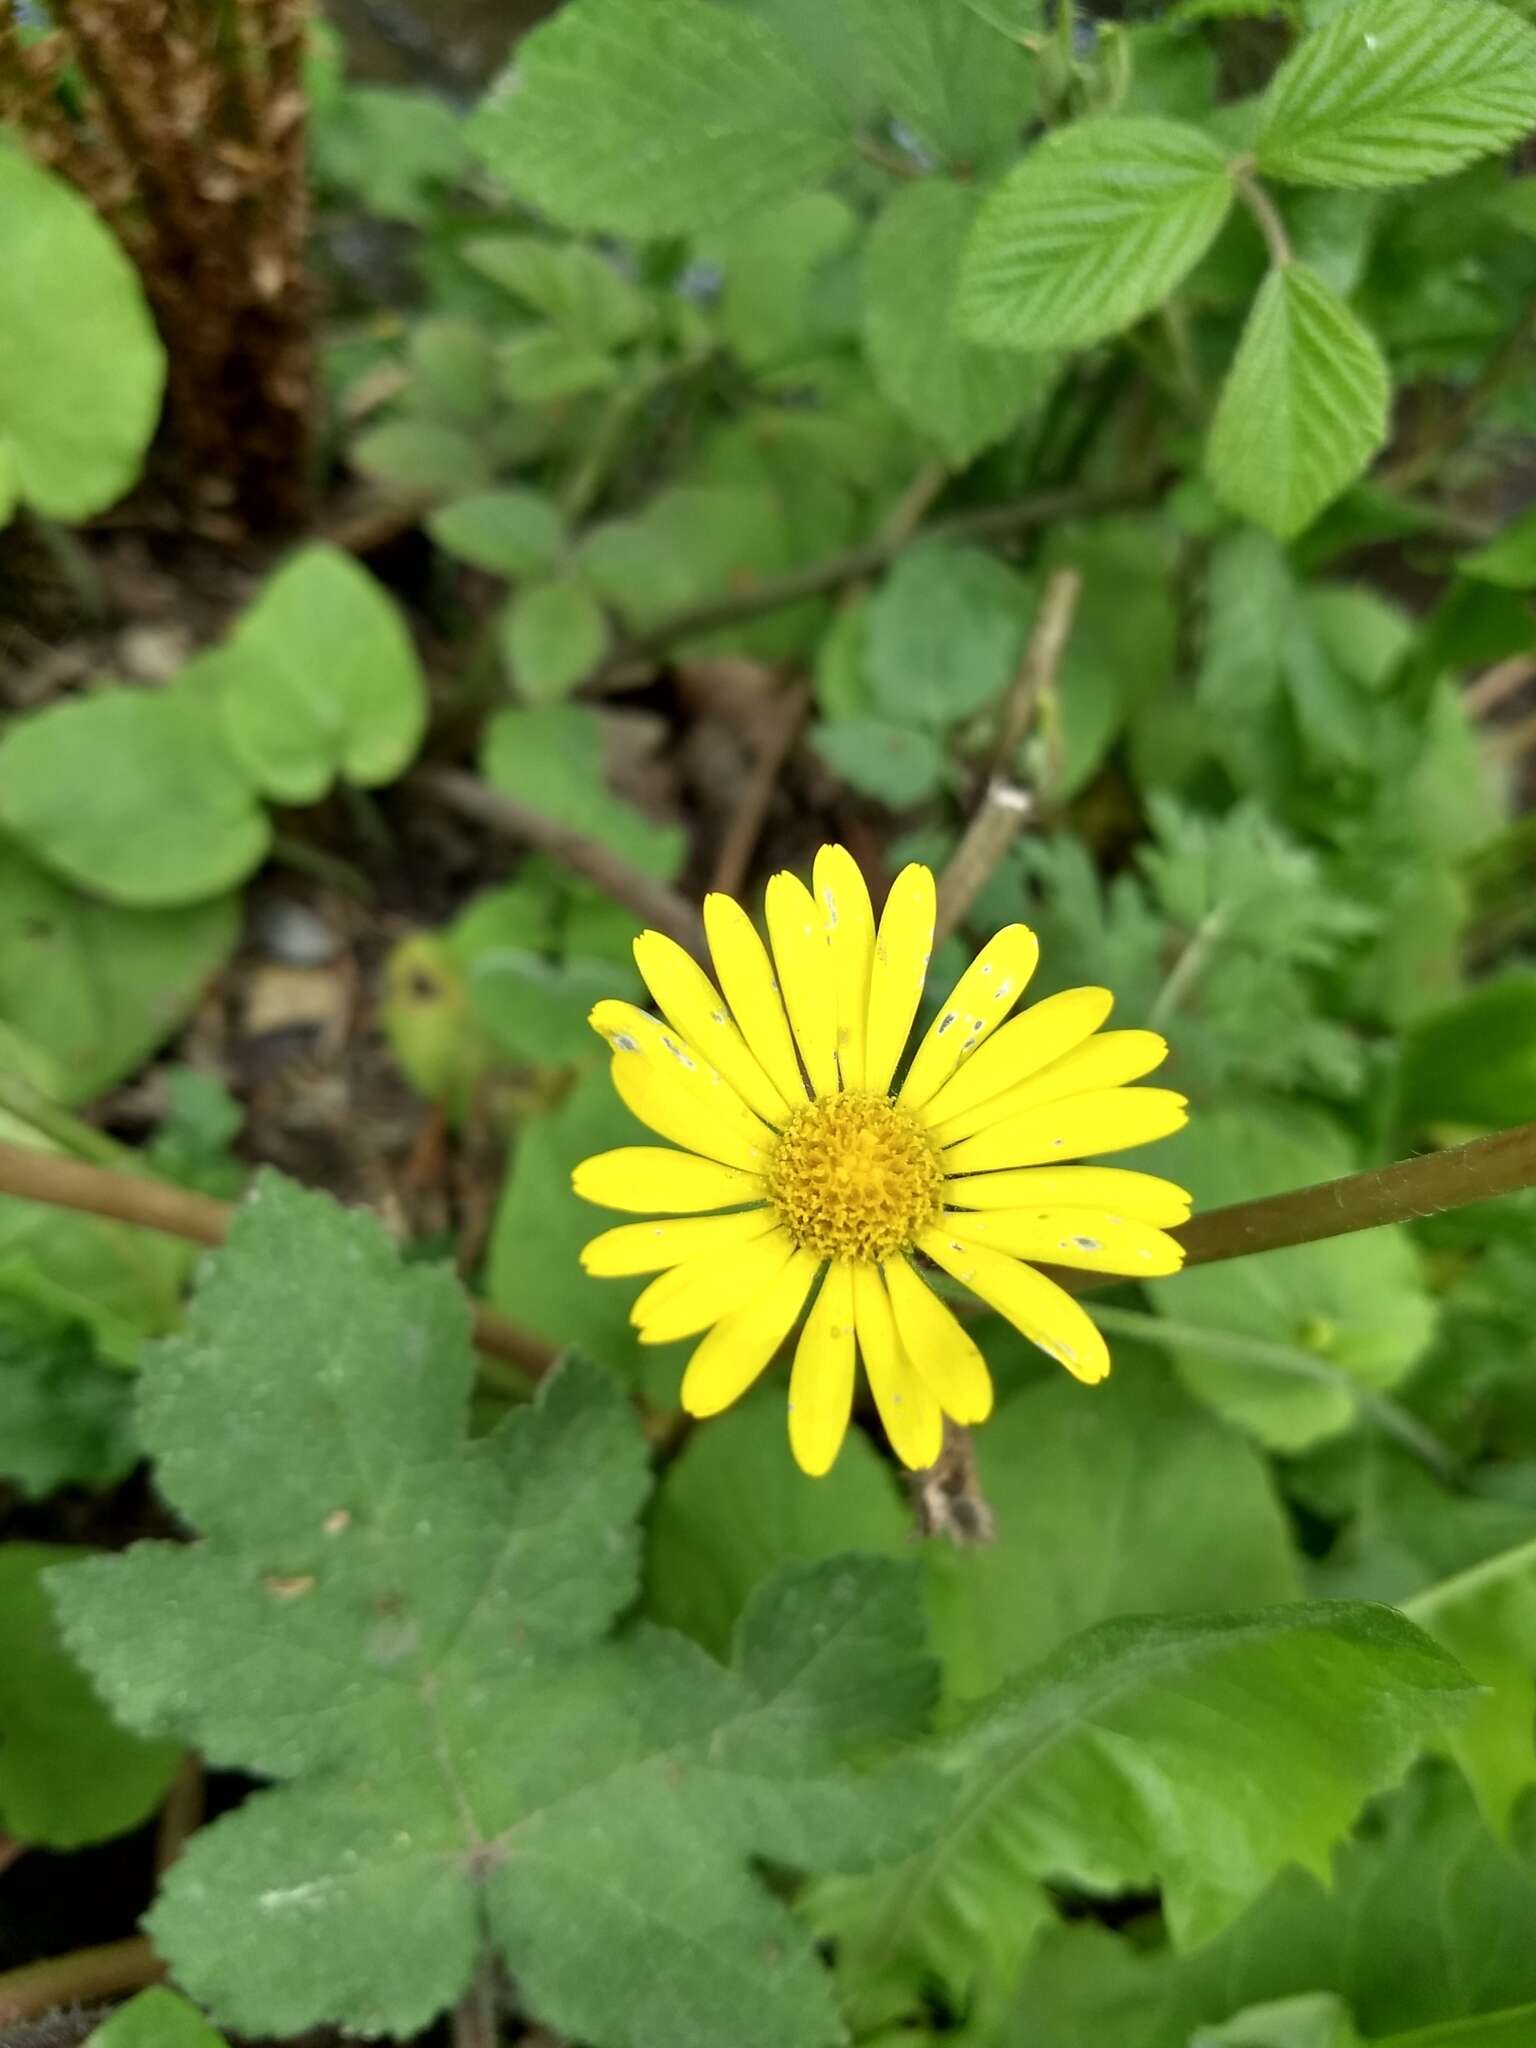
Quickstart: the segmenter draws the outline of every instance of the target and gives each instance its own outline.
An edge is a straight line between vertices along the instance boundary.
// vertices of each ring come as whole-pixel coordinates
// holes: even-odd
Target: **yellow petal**
[[[601,1234],[584,1245],[579,1258],[585,1271],[596,1276],[616,1277],[660,1272],[702,1255],[717,1257],[730,1254],[775,1226],[775,1211],[764,1206],[729,1215],[660,1220],[619,1226]]]
[[[829,1268],[797,1345],[790,1381],[788,1412],[789,1441],[797,1464],[810,1476],[822,1477],[834,1464],[848,1427],[854,1390],[855,1358],[852,1268],[846,1261],[836,1261]]]
[[[617,1092],[634,1114],[654,1131],[693,1151],[754,1172],[764,1165],[776,1140],[775,1135],[745,1104],[708,1062],[673,1030],[630,1004],[607,1000],[596,1005],[589,1018],[594,1029],[614,1047],[613,1076]]]
[[[716,1414],[738,1399],[771,1360],[798,1315],[819,1264],[812,1254],[797,1250],[774,1281],[746,1304],[716,1323],[690,1358],[682,1383],[681,1398],[684,1411],[698,1418]]]
[[[994,1123],[1007,1120],[1040,1106],[1072,1096],[1118,1087],[1153,1071],[1167,1057],[1167,1042],[1159,1034],[1141,1029],[1098,1033],[1036,1073],[960,1114],[930,1125],[939,1144],[947,1146]]]
[[[1166,1228],[1188,1221],[1192,1205],[1190,1194],[1172,1182],[1133,1170],[1096,1166],[1048,1166],[949,1178],[945,1183],[944,1200],[949,1204],[971,1210],[1039,1206],[1104,1209],[1132,1220]]]
[[[730,897],[716,893],[705,897],[703,912],[706,934],[718,981],[746,1043],[781,1096],[792,1108],[804,1102],[808,1095],[767,950],[744,910]]]
[[[926,1120],[934,1128],[991,1101],[1065,1055],[1096,1032],[1112,1008],[1113,996],[1107,989],[1079,987],[1047,998],[1006,1022],[936,1093],[926,1107]]]
[[[838,845],[826,845],[817,853],[813,873],[814,894],[824,916],[831,955],[836,1023],[836,1049],[841,1085],[846,1091],[866,1086],[866,1041],[875,936],[875,924],[868,890],[861,872],[849,851]]]
[[[919,1248],[1082,1381],[1092,1384],[1104,1379],[1111,1366],[1103,1335],[1077,1302],[1060,1287],[1028,1265],[990,1249],[958,1239],[936,1226],[919,1239]]]
[[[944,1438],[941,1405],[907,1358],[897,1332],[885,1283],[877,1266],[861,1262],[852,1267],[855,1319],[859,1348],[885,1432],[902,1463],[912,1469],[923,1469],[937,1461]]]
[[[1183,1247],[1164,1231],[1113,1213],[1092,1209],[1037,1208],[946,1212],[940,1226],[951,1235],[1022,1259],[1091,1271],[1149,1278],[1177,1273],[1184,1263]]]
[[[962,975],[919,1046],[897,1100],[910,1109],[921,1109],[1004,1020],[1023,992],[1038,960],[1038,940],[1024,925],[1010,925],[993,937]]]
[[[785,871],[772,876],[766,890],[766,919],[779,984],[803,1064],[817,1096],[838,1092],[836,1038],[837,1027],[826,922],[810,893],[798,878]]]
[[[639,970],[658,1008],[683,1038],[700,1051],[758,1116],[775,1128],[782,1128],[790,1108],[729,1017],[725,1000],[695,961],[670,937],[648,930],[634,941],[634,954]]]
[[[1170,1134],[1187,1122],[1187,1099],[1172,1091],[1154,1088],[1129,1088],[1098,1091],[1075,1096],[990,1126],[943,1152],[946,1174],[1028,1166],[1127,1149]]]
[[[884,1270],[894,1321],[904,1351],[943,1408],[959,1424],[976,1424],[986,1419],[993,1406],[993,1390],[983,1354],[949,1308],[902,1257],[887,1260]]]
[[[924,986],[932,946],[937,894],[931,870],[915,863],[902,870],[891,887],[880,918],[871,974],[866,1057],[865,1086],[879,1093],[888,1090],[910,1034]]]
[[[773,1229],[722,1259],[713,1254],[699,1255],[665,1272],[642,1291],[631,1309],[631,1320],[639,1330],[641,1343],[656,1344],[697,1333],[753,1301],[782,1274],[796,1254],[792,1240],[780,1229]]]
[[[593,1204],[634,1213],[695,1213],[763,1200],[766,1186],[760,1177],[694,1154],[661,1147],[619,1147],[584,1160],[572,1172],[572,1186],[577,1195]]]

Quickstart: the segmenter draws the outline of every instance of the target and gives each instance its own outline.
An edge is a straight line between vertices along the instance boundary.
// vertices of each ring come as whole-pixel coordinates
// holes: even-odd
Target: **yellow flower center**
[[[856,1091],[824,1096],[797,1111],[781,1133],[767,1169],[768,1190],[783,1225],[798,1246],[820,1257],[878,1261],[909,1246],[940,1212],[944,1176],[936,1150],[916,1118],[882,1093]]]

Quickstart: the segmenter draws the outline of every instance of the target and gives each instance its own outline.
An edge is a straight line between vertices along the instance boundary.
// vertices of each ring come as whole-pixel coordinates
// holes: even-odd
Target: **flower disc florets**
[[[784,1227],[798,1247],[820,1257],[879,1262],[909,1247],[937,1216],[942,1205],[943,1173],[937,1151],[916,1117],[883,1094],[857,1091],[823,1096],[797,1111],[782,1131],[767,1170],[768,1192]]]

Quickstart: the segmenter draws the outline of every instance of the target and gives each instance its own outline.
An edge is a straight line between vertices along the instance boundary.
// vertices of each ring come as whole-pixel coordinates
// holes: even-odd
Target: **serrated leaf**
[[[426,686],[413,644],[397,609],[378,583],[349,556],[318,542],[304,548],[271,577],[214,659],[225,727],[241,767],[268,796],[285,804],[317,801],[338,776],[367,788],[396,778],[412,759],[426,726]]]
[[[1260,170],[1301,183],[1352,186],[1397,186],[1437,177],[1519,141],[1536,123],[1536,30],[1490,0],[1358,0],[1308,37],[1278,71],[1265,94],[1258,152]]]
[[[1013,570],[980,549],[927,544],[902,555],[869,607],[866,667],[877,710],[894,723],[940,730],[957,724],[1001,695],[1017,668],[1028,631],[1028,589]]]
[[[555,704],[502,711],[488,725],[482,744],[481,765],[487,780],[553,819],[594,837],[649,874],[670,880],[681,866],[685,844],[680,827],[657,824],[608,789],[604,772],[605,725],[601,715],[586,705]]]
[[[18,497],[54,520],[79,521],[103,510],[134,484],[157,423],[165,380],[165,358],[136,273],[113,235],[74,187],[30,161],[18,146],[0,150],[0,215],[6,222],[5,262],[0,268],[0,523]]]
[[[500,640],[508,672],[519,695],[526,701],[539,704],[567,694],[598,668],[609,646],[609,627],[604,612],[586,585],[573,577],[526,584],[511,601],[501,619]]]
[[[131,910],[85,894],[52,875],[11,843],[0,841],[0,1018],[41,1050],[48,1064],[50,1096],[67,1105],[90,1100],[127,1075],[183,1022],[236,942],[239,906],[231,895],[173,909]]]
[[[175,1770],[180,1752],[175,1742],[143,1740],[118,1728],[60,1641],[41,1581],[45,1571],[87,1554],[64,1546],[11,1542],[0,1548],[0,1637],[7,1653],[0,1663],[0,1827],[17,1841],[64,1849],[109,1838],[135,1828],[155,1810]]]
[[[1391,378],[1377,343],[1346,305],[1305,264],[1293,263],[1272,271],[1257,295],[1219,401],[1206,452],[1206,472],[1224,503],[1285,539],[1298,533],[1363,470],[1386,439]]]
[[[1044,398],[1052,380],[1051,366],[1022,360],[1015,351],[984,348],[964,339],[952,323],[952,304],[965,243],[980,204],[976,193],[963,185],[935,178],[910,183],[886,205],[869,239],[864,268],[863,336],[866,351],[879,387],[921,431],[936,440],[949,463],[958,469],[1005,436]]]
[[[943,750],[932,734],[879,718],[853,717],[821,721],[813,730],[809,742],[821,760],[851,788],[896,810],[906,809],[938,794],[946,782],[947,766]]]
[[[435,510],[427,519],[428,530],[439,546],[456,558],[496,574],[515,577],[545,568],[553,562],[564,543],[564,524],[554,503],[541,493],[521,488],[476,493]]]
[[[1034,66],[1030,55],[1016,42],[1001,41],[978,13],[945,0],[841,0],[841,6],[877,102],[930,154],[963,173],[1016,148],[1033,114]]]
[[[235,2031],[287,2034],[328,2023],[364,2033],[414,2034],[463,1993],[487,1937],[535,2017],[598,2048],[739,2041],[747,2048],[806,2048],[840,2038],[834,2006],[809,1938],[747,1868],[754,1856],[799,1869],[853,1867],[913,1848],[942,1812],[943,1786],[920,1762],[852,1772],[845,1759],[916,1728],[933,1691],[908,1567],[848,1558],[783,1572],[750,1603],[726,1670],[682,1638],[644,1627],[613,1640],[610,1624],[633,1594],[638,1548],[633,1518],[649,1484],[645,1440],[625,1400],[597,1368],[568,1363],[486,1437],[465,1441],[472,1359],[466,1303],[447,1272],[401,1265],[377,1224],[269,1177],[260,1181],[195,1294],[185,1331],[146,1366],[142,1421],[167,1501],[205,1536],[197,1547],[155,1543],[52,1575],[69,1640],[127,1724],[174,1730],[214,1758],[285,1779],[198,1833],[164,1882],[147,1926],[181,1985]]]
[[[1211,1939],[1288,1864],[1327,1876],[1329,1852],[1370,1794],[1396,1782],[1421,1745],[1465,1710],[1474,1690],[1455,1662],[1391,1609],[1326,1601],[1241,1615],[1109,1621],[1071,1639],[1034,1671],[1005,1689],[936,1752],[958,1790],[954,1812],[920,1860],[855,1886],[839,1886],[837,1921],[857,1944],[843,1964],[870,1977],[891,1973],[905,1956],[930,1966],[959,1998],[997,1999],[1021,1965],[1041,1912],[1023,1880],[1051,1876],[1104,1892],[1160,1884],[1168,1926],[1181,1948]]]
[[[1077,123],[1046,137],[982,204],[961,270],[955,317],[961,331],[978,343],[1028,350],[1079,348],[1128,327],[1169,296],[1214,240],[1231,204],[1232,186],[1224,153],[1200,130],[1155,118],[1102,119]]]
[[[24,1498],[42,1499],[66,1484],[102,1489],[123,1479],[140,1457],[131,1419],[130,1381],[122,1371],[103,1364],[88,1328],[18,1298],[0,1301],[0,1474],[15,1484]]]
[[[517,193],[566,226],[644,237],[708,228],[816,185],[852,147],[841,109],[787,41],[755,18],[700,0],[651,0],[642,13],[627,0],[577,0],[522,41],[513,70],[470,123],[469,140]]]
[[[90,2034],[84,2048],[228,2048],[224,2039],[186,1999],[162,1986],[154,1986],[129,2000]]]
[[[269,822],[212,709],[188,685],[174,684],[158,689],[108,687],[93,695],[57,703],[14,722],[0,741],[0,822],[44,865],[111,903],[147,910],[191,905],[222,894],[253,872],[267,853]]]

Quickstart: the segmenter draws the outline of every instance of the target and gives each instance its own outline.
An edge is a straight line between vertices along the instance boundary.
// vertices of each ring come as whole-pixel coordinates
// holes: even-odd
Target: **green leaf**
[[[410,346],[411,370],[410,403],[437,418],[474,429],[493,409],[496,389],[494,346],[485,328],[473,320],[451,317],[431,317],[420,322],[412,332]]]
[[[434,92],[347,85],[333,106],[317,105],[312,131],[317,175],[325,185],[338,185],[362,197],[369,214],[419,224],[429,221],[447,189],[469,168],[462,121]]]
[[[556,327],[546,326],[515,335],[502,345],[499,358],[501,381],[507,396],[524,405],[541,405],[603,389],[615,383],[619,373],[617,362],[607,354],[574,343]]]
[[[842,9],[857,45],[871,88],[885,110],[925,148],[960,172],[971,173],[979,163],[1016,150],[1033,114],[1034,64],[1022,46],[1000,41],[989,24],[945,0],[842,0]]]
[[[1509,589],[1528,590],[1536,586],[1536,511],[1529,511],[1515,518],[1491,543],[1458,558],[1457,567],[1463,575]]]
[[[911,1519],[888,1465],[857,1430],[849,1436],[830,1475],[810,1480],[788,1456],[783,1386],[775,1384],[694,1433],[663,1473],[651,1515],[646,1570],[646,1607],[651,1616],[694,1637],[715,1655],[724,1655],[739,1616],[755,1588],[786,1560],[820,1560],[846,1552],[899,1556],[911,1553]]]
[[[73,522],[109,507],[135,482],[157,424],[165,378],[165,359],[137,275],[115,239],[84,198],[65,182],[34,164],[16,146],[0,149],[0,218],[6,223],[0,274],[0,522],[18,496],[48,518]]]
[[[1513,969],[1475,989],[1459,1001],[1418,1021],[1401,1042],[1397,1081],[1397,1117],[1400,1128],[1414,1135],[1444,1124],[1500,1129],[1536,1118],[1536,973]]]
[[[815,350],[821,338],[818,328],[821,311],[816,287],[828,264],[846,249],[858,232],[859,220],[843,201],[828,193],[805,192],[699,238],[696,258],[725,272],[719,310],[720,330],[739,361],[768,372]]]
[[[981,347],[964,339],[951,323],[951,311],[963,250],[980,202],[974,190],[935,177],[907,184],[885,207],[870,238],[864,268],[863,340],[878,386],[921,432],[935,439],[951,467],[962,468],[986,448],[1005,438],[1043,399],[1053,379],[1050,366],[1021,361],[1016,352]]]
[[[238,933],[238,902],[230,895],[171,910],[131,910],[85,895],[47,872],[17,847],[0,840],[0,1019],[42,1050],[49,1065],[49,1094],[66,1105],[90,1100],[133,1071],[191,1012],[207,984],[233,949]]]
[[[1483,156],[1508,148],[1536,125],[1536,32],[1504,7],[1484,0],[1357,0],[1303,42],[1276,74],[1264,98],[1258,153],[1260,170],[1301,183],[1352,186],[1396,186],[1442,176]]]
[[[682,863],[685,842],[680,827],[657,825],[608,789],[604,778],[605,720],[587,705],[559,704],[502,711],[488,725],[482,747],[482,770],[489,782],[560,823],[592,836],[647,873],[667,880],[676,875]]]
[[[1311,1993],[1246,2008],[1219,2027],[1201,2030],[1191,2038],[1191,2048],[1363,2048],[1346,2005],[1330,1993]]]
[[[822,761],[852,789],[899,811],[909,808],[938,794],[947,780],[946,761],[940,744],[932,734],[877,718],[851,717],[821,721],[811,733],[811,745]]]
[[[483,105],[468,128],[471,143],[514,191],[566,226],[642,237],[681,233],[712,226],[818,184],[852,147],[840,109],[787,41],[752,17],[700,0],[652,0],[641,14],[626,0],[579,0],[533,31],[520,45],[514,71]]]
[[[47,867],[110,902],[144,910],[195,904],[222,894],[254,871],[266,854],[270,833],[267,819],[211,708],[185,683],[156,688],[107,687],[87,697],[57,703],[14,722],[0,742],[0,823]]]
[[[870,605],[866,666],[877,709],[894,722],[940,729],[957,724],[999,696],[1016,671],[1028,629],[1027,589],[1019,577],[994,557],[977,549],[930,544],[904,552]]]
[[[455,496],[481,489],[491,481],[491,463],[483,443],[464,430],[422,417],[398,416],[360,434],[350,446],[351,461],[362,474],[407,491],[432,496]]]
[[[888,1975],[905,1959],[930,1968],[961,2003],[1006,1992],[1039,1925],[1039,1907],[1022,1881],[1029,1874],[1068,1880],[1100,1893],[1160,1884],[1167,1923],[1181,1948],[1210,1940],[1286,1865],[1327,1875],[1329,1852],[1369,1795],[1397,1781],[1420,1745],[1466,1709],[1473,1688],[1450,1657],[1390,1609],[1329,1601],[1238,1615],[1108,1621],[1071,1639],[1034,1671],[1005,1689],[936,1752],[957,1790],[953,1813],[923,1857],[858,1887],[840,1886],[840,1924],[855,1931],[843,1966],[866,1977]]]
[[[585,584],[573,577],[525,585],[510,602],[501,624],[501,644],[512,682],[523,699],[536,703],[567,694],[598,668],[609,646],[609,627],[602,609]]]
[[[0,1472],[27,1498],[41,1500],[67,1484],[101,1489],[119,1482],[139,1459],[138,1445],[131,1423],[129,1383],[122,1372],[103,1364],[88,1328],[20,1299],[0,1299]]]
[[[1147,1350],[1117,1344],[1113,1376],[1088,1399],[1063,1377],[1040,1382],[1007,1399],[974,1441],[980,1492],[996,1511],[996,1540],[976,1549],[931,1543],[923,1554],[931,1636],[953,1700],[975,1700],[1035,1664],[1076,1631],[1114,1616],[1189,1611],[1296,1598],[1300,1588],[1282,1515],[1259,1457],[1234,1433],[1214,1422],[1170,1381],[1162,1364]]]
[[[826,1978],[807,1935],[748,1867],[758,1857],[792,1869],[851,1868],[917,1847],[942,1811],[943,1786],[928,1766],[901,1760],[856,1773],[847,1760],[918,1728],[934,1689],[909,1566],[845,1558],[780,1573],[748,1606],[725,1669],[682,1638],[651,1628],[608,1634],[636,1588],[636,1512],[648,1487],[646,1443],[628,1404],[597,1368],[569,1363],[485,1437],[464,1441],[473,1364],[466,1302],[447,1272],[402,1266],[376,1223],[268,1176],[236,1219],[227,1248],[206,1266],[183,1334],[153,1357],[144,1375],[143,1423],[167,1503],[206,1540],[192,1547],[159,1543],[54,1573],[51,1586],[70,1641],[128,1724],[172,1730],[221,1760],[285,1780],[197,1834],[164,1882],[147,1926],[179,1983],[232,2031],[285,2035],[318,2026],[410,2036],[463,1994],[485,1939],[519,1987],[519,2005],[550,2028],[605,2048],[663,2038],[684,2048],[828,2048],[841,2037]]]
[[[1391,1226],[1361,1236],[1296,1246],[1219,1268],[1195,1267],[1154,1286],[1154,1307],[1171,1320],[1212,1332],[1213,1346],[1175,1354],[1180,1375],[1196,1395],[1276,1448],[1295,1451],[1349,1426],[1356,1409],[1348,1386],[1317,1383],[1244,1361],[1239,1345],[1226,1357],[1213,1342],[1220,1332],[1298,1347],[1369,1389],[1388,1389],[1402,1379],[1428,1346],[1435,1317],[1406,1231]],[[1159,1148],[1158,1170],[1192,1190],[1198,1210],[1330,1180],[1356,1169],[1359,1160],[1332,1127],[1293,1108],[1284,1115],[1237,1109],[1205,1114]]]
[[[9,1541],[0,1551],[0,1636],[7,1648],[0,1670],[0,1826],[17,1841],[67,1849],[128,1832],[149,1817],[164,1795],[181,1753],[174,1743],[141,1740],[117,1727],[59,1640],[41,1580],[46,1569],[86,1554],[61,1546]]]
[[[1536,1960],[1528,1934],[1536,1904],[1536,1882],[1525,1860],[1494,1842],[1457,1772],[1424,1766],[1335,1856],[1331,1890],[1300,1871],[1289,1871],[1224,1935],[1189,1954],[1141,1953],[1097,1927],[1060,1927],[1046,1935],[999,2048],[1104,2048],[1187,2048],[1200,2027],[1219,2024],[1243,2006],[1329,1989],[1346,2000],[1369,2041],[1413,2048],[1521,2048],[1529,2033],[1499,2031],[1498,2013],[1536,2000]]]
[[[554,503],[541,493],[521,488],[475,493],[430,513],[426,524],[434,540],[448,553],[481,569],[507,576],[520,576],[550,567],[564,544],[564,524]]]
[[[376,581],[349,556],[327,544],[307,545],[280,569],[241,617],[226,646],[215,657],[222,712],[233,749],[243,769],[266,795],[281,803],[314,803],[339,776],[365,788],[394,780],[411,761],[423,736],[427,712],[425,684],[417,657],[399,612]]]
[[[130,1999],[89,2035],[84,2048],[227,2048],[225,2040],[186,1999],[165,1987],[155,1986]]]
[[[956,312],[959,329],[978,343],[1032,350],[1083,347],[1132,325],[1170,295],[1211,244],[1228,212],[1233,191],[1221,148],[1199,130],[1153,118],[1105,119],[1077,123],[1047,136],[983,203],[962,268]]]
[[[1255,301],[1217,406],[1206,452],[1206,472],[1225,504],[1285,539],[1298,533],[1364,470],[1386,438],[1390,378],[1378,344],[1345,304],[1305,264],[1293,263],[1270,272]]]
[[[568,340],[602,353],[636,339],[650,323],[651,308],[643,292],[616,268],[615,263],[595,249],[537,236],[501,236],[475,238],[464,245],[463,254],[472,266],[547,318]]]
[[[581,573],[635,631],[643,631],[678,611],[740,589],[786,566],[785,510],[767,488],[683,485],[663,490],[635,516],[603,523],[585,537],[580,552]]]

